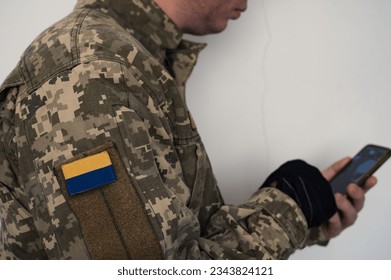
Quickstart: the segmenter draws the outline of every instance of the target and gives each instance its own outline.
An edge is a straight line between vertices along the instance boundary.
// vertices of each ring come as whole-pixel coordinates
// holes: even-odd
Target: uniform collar
[[[182,39],[183,33],[175,24],[160,8],[153,0],[78,0],[76,7],[76,9],[83,8],[94,8],[101,9],[112,17],[123,27],[130,32],[154,55],[161,49],[176,49]]]
[[[199,51],[205,47],[205,44],[201,44],[182,40],[183,32],[175,24],[161,9],[153,0],[78,0],[76,9],[87,8],[100,9],[112,17],[144,46],[155,57],[163,64],[167,62],[167,58],[171,62],[170,69],[180,84],[185,83],[197,59]]]

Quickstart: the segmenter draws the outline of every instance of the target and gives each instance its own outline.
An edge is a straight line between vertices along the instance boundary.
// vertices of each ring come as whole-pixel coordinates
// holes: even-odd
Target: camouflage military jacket
[[[17,67],[1,86],[0,153],[1,243],[0,254],[1,259],[118,259],[264,259],[287,258],[295,249],[305,246],[309,236],[305,217],[292,200],[274,188],[259,189],[250,199],[239,206],[225,206],[215,181],[205,149],[185,103],[184,85],[203,45],[183,41],[181,32],[156,5],[147,0],[85,0],[79,2],[71,14],[42,33],[27,49]]]

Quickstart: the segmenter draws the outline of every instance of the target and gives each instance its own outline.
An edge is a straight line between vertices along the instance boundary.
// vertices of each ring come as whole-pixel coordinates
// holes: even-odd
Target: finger
[[[338,213],[336,213],[329,219],[327,224],[325,228],[327,239],[331,239],[331,238],[335,237],[340,234],[343,229],[343,227],[341,219]]]
[[[365,192],[362,188],[355,184],[349,184],[347,188],[347,194],[356,212],[358,212],[363,208],[365,199]]]
[[[346,197],[339,193],[335,195],[337,207],[339,209],[339,213],[341,217],[342,225],[344,228],[350,226],[356,221],[357,217],[357,212],[353,205],[349,201]]]
[[[326,169],[322,172],[323,175],[328,181],[332,179],[349,161],[350,163],[351,158],[350,157],[346,157],[338,161]]]
[[[377,178],[373,176],[372,176],[370,177],[369,177],[366,181],[364,185],[364,188],[365,192],[366,192],[372,188],[377,184]]]

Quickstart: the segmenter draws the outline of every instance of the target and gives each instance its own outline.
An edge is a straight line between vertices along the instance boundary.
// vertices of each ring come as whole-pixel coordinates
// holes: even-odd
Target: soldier
[[[0,191],[1,235],[0,258],[5,259],[285,259],[297,249],[310,244],[323,244],[354,222],[363,205],[365,191],[354,185],[348,187],[349,198],[332,194],[328,181],[349,159],[340,160],[322,174],[315,168],[301,161],[288,162],[272,174],[253,196],[238,206],[225,205],[219,191],[203,144],[185,103],[185,83],[204,45],[182,40],[182,33],[201,35],[224,31],[229,19],[237,19],[247,6],[247,0],[79,0],[75,9],[71,14],[42,33],[28,48],[15,69],[0,88],[1,115],[0,124]],[[365,190],[375,185],[376,181],[372,176],[366,183]]]

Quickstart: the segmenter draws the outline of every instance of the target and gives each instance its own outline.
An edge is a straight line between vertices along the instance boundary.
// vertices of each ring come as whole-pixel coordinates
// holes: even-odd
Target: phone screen
[[[357,154],[345,168],[332,179],[330,183],[332,187],[333,192],[346,193],[346,188],[349,183],[355,183],[360,186],[364,185],[365,181],[390,157],[390,149],[374,145],[367,145]]]

